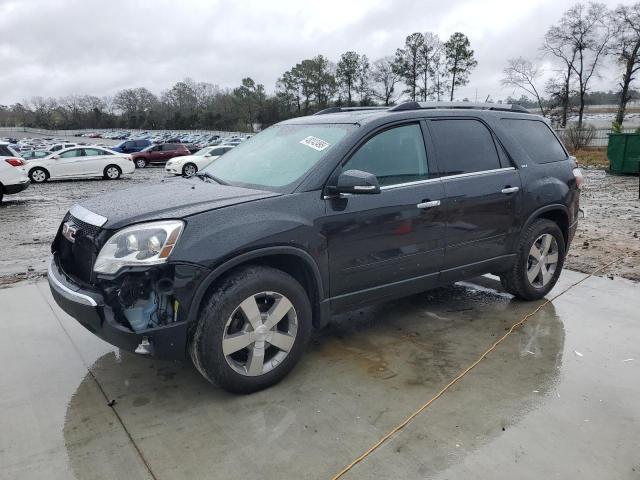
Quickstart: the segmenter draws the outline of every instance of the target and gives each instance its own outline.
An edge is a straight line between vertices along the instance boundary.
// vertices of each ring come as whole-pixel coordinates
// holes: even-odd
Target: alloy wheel
[[[109,179],[116,179],[118,178],[120,173],[116,167],[111,167],[107,168],[106,174]]]
[[[192,165],[189,164],[184,167],[184,175],[188,177],[192,176],[196,174],[196,167],[193,165]]]
[[[539,236],[534,242],[530,250],[527,262],[527,277],[530,284],[536,288],[543,288],[550,282],[554,275],[559,261],[558,245],[554,236],[550,234],[546,233]]]
[[[283,295],[275,292],[266,291],[252,295],[241,302],[228,319],[225,326],[222,342],[222,350],[228,365],[235,371],[244,376],[258,376],[268,373],[282,363],[288,355],[295,343],[298,327],[298,321],[296,312],[290,300]]]
[[[46,173],[39,169],[32,172],[31,176],[34,182],[39,183],[44,182],[46,179]]]

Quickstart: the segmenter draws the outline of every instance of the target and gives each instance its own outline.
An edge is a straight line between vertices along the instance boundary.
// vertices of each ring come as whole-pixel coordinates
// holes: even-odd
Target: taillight
[[[574,176],[576,180],[576,187],[579,189],[583,188],[582,187],[584,182],[584,178],[582,172],[580,168],[574,168],[573,171]]]
[[[25,164],[26,163],[22,160],[17,158],[8,158],[4,161],[15,167],[24,166]]]

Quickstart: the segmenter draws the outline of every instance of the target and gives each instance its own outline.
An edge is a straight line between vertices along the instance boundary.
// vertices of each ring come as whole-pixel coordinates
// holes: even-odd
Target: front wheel
[[[198,170],[196,165],[192,163],[188,163],[183,167],[182,172],[183,176],[188,177],[190,177],[196,174]]]
[[[524,300],[535,300],[544,297],[555,285],[561,272],[565,257],[565,242],[562,232],[557,224],[547,219],[538,219],[522,232],[519,243],[514,264],[508,271],[501,274],[501,282],[507,291],[517,297]]]
[[[311,332],[311,307],[306,292],[296,280],[284,272],[273,268],[257,266],[242,267],[226,277],[211,294],[200,314],[196,330],[190,342],[190,353],[195,366],[205,378],[231,392],[248,393],[263,389],[276,383],[286,376],[298,361],[303,353]]]

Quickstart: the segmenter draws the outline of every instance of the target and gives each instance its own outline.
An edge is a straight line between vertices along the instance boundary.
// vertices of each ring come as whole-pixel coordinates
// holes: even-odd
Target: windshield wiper
[[[196,175],[198,177],[202,180],[209,179],[214,181],[219,184],[224,185],[228,185],[230,184],[213,175],[207,172],[197,172]]]

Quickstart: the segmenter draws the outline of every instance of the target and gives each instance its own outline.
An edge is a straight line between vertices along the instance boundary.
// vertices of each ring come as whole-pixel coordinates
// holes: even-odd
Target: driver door
[[[82,148],[74,148],[62,152],[58,154],[58,158],[53,160],[52,171],[52,176],[57,177],[69,177],[77,175],[82,171],[82,157],[83,153]]]
[[[424,140],[427,131],[418,121],[378,131],[368,138],[342,166],[341,171],[359,170],[375,174],[381,187],[380,194],[357,194],[336,196],[325,199],[327,216],[324,228],[328,244],[329,265],[332,308],[339,309],[428,289],[436,285],[443,261],[446,220],[439,203],[444,196],[444,189],[441,181],[430,171],[436,171],[435,166],[430,167]]]

